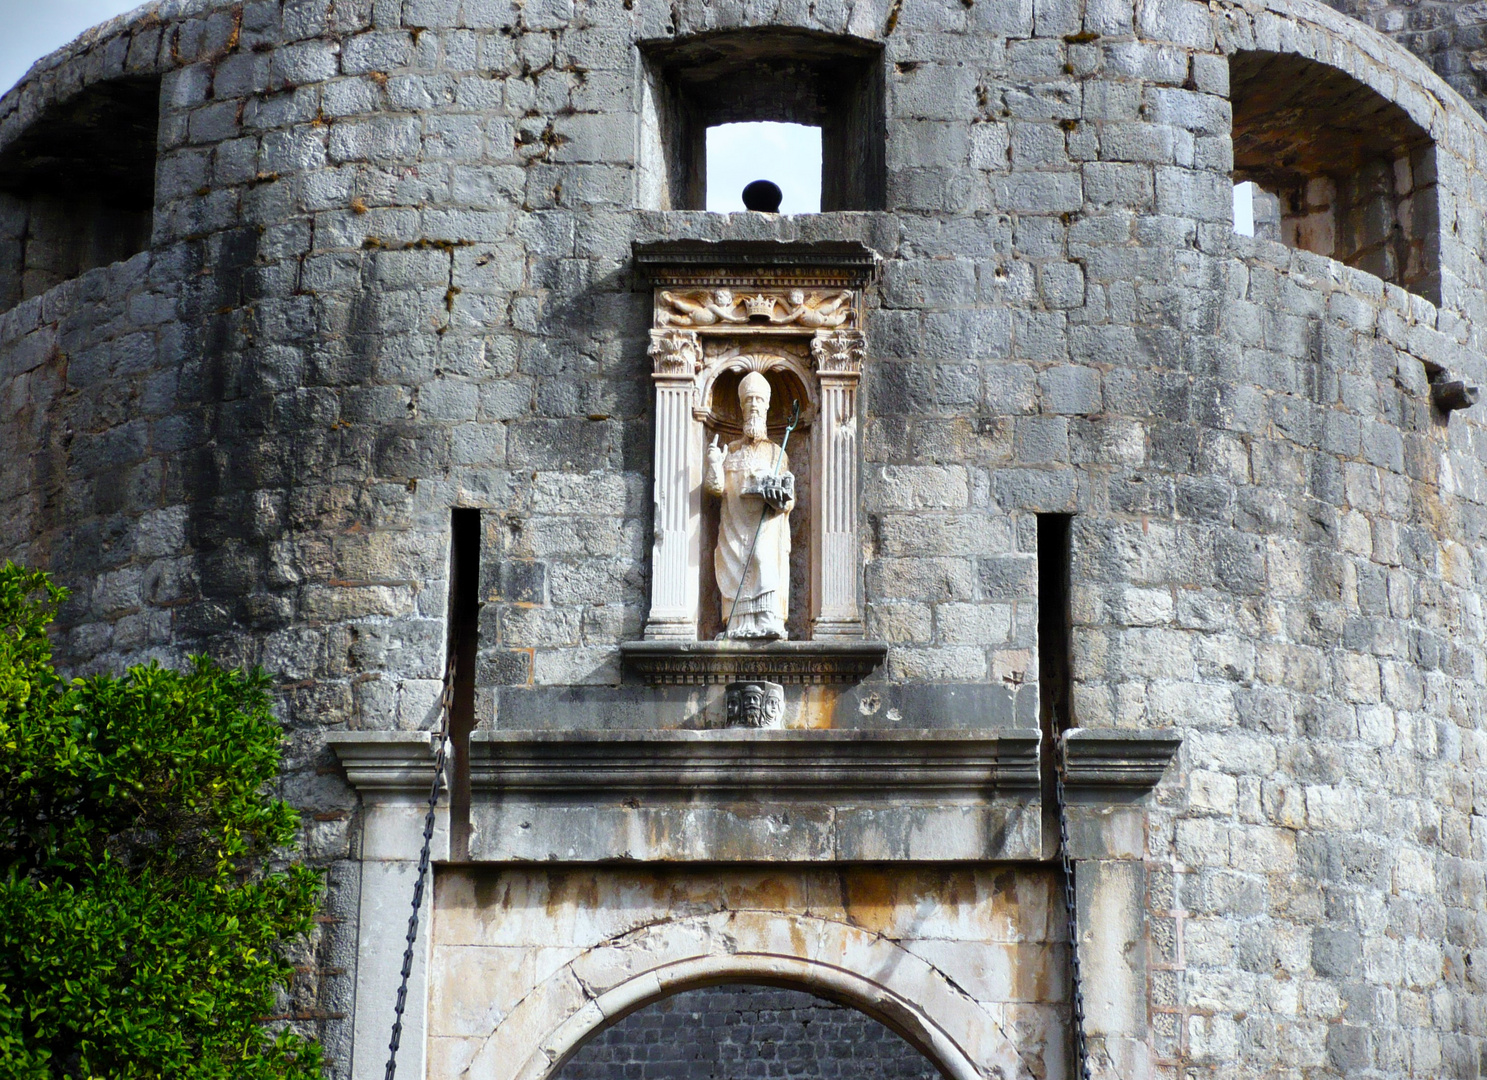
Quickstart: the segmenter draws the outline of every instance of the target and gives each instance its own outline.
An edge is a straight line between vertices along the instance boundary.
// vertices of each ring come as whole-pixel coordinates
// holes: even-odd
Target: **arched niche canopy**
[[[697,379],[697,401],[693,414],[708,432],[717,433],[725,442],[742,435],[742,421],[737,399],[738,385],[748,372],[759,372],[765,376],[772,388],[768,425],[770,438],[777,442],[782,440],[794,414],[794,405],[799,404],[799,416],[792,434],[796,446],[804,445],[800,438],[808,433],[819,411],[818,383],[811,368],[809,349],[799,350],[805,354],[777,347],[721,354],[706,364]]]

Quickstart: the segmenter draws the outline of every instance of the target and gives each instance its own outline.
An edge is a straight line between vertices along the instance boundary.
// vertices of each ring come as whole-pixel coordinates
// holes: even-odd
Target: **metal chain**
[[[385,1080],[395,1080],[397,1055],[402,1037],[403,1018],[414,955],[414,947],[430,858],[436,818],[436,808],[441,789],[448,745],[456,667],[454,654],[451,649],[444,690],[440,698],[438,739],[424,828],[422,849],[420,854],[398,990],[395,1003]]]
[[[1073,860],[1070,856],[1070,846],[1063,771],[1061,765],[1055,776],[1055,788],[1060,830],[1060,852],[1063,874],[1063,883],[1071,963],[1071,995],[1074,1048],[1080,1080],[1091,1080],[1084,1027],[1084,1005],[1078,943],[1079,934]]]

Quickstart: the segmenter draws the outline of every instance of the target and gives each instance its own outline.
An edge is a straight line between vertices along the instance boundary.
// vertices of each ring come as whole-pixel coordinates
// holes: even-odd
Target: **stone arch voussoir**
[[[1004,1030],[1000,1003],[974,1000],[935,967],[897,942],[841,922],[770,912],[734,910],[650,925],[592,947],[536,984],[506,1016],[500,1017],[460,1075],[467,1080],[552,1080],[564,1063],[591,1037],[641,1007],[686,990],[729,982],[766,983],[812,992],[847,1004],[886,1024],[926,1054],[949,1080],[1030,1080],[1035,1074]]]

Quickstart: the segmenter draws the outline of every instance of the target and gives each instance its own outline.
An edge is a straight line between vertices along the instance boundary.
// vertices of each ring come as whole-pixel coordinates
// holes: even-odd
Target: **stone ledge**
[[[479,732],[472,738],[470,860],[475,861],[600,862],[613,861],[744,863],[903,861],[1023,860],[1040,858],[1041,820],[1036,731],[1018,729],[1002,733],[806,729],[729,731],[571,732]]]
[[[1132,794],[1147,791],[1158,783],[1181,743],[1181,738],[1172,730],[1126,730],[1103,728],[1076,728],[1064,733],[1060,741],[1060,765],[1066,786],[1072,789],[1124,789]]]
[[[334,731],[326,734],[326,741],[345,771],[349,783],[361,793],[373,792],[385,795],[419,794],[427,796],[433,777],[435,733],[426,731]]]
[[[793,684],[855,683],[862,680],[884,661],[888,647],[884,642],[851,639],[754,643],[731,641],[684,641],[650,640],[625,642],[620,647],[624,665],[652,685],[710,685],[746,680],[762,680]]]
[[[828,804],[850,794],[852,803],[927,800],[983,800],[1000,791],[1038,791],[1038,731],[1016,731],[993,735],[980,732],[734,729],[719,731],[661,731],[475,732],[471,741],[471,794],[619,799],[633,795],[696,800],[753,798],[772,803],[802,799]]]

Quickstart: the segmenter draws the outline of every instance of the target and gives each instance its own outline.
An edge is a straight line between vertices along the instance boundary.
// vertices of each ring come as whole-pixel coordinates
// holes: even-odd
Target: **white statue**
[[[743,437],[722,448],[715,437],[708,449],[704,490],[722,498],[715,568],[726,629],[722,636],[735,639],[785,639],[791,545],[789,515],[795,504],[794,479],[785,450],[768,439],[766,421],[771,391],[766,377],[752,371],[740,382],[739,397],[743,419]]]

